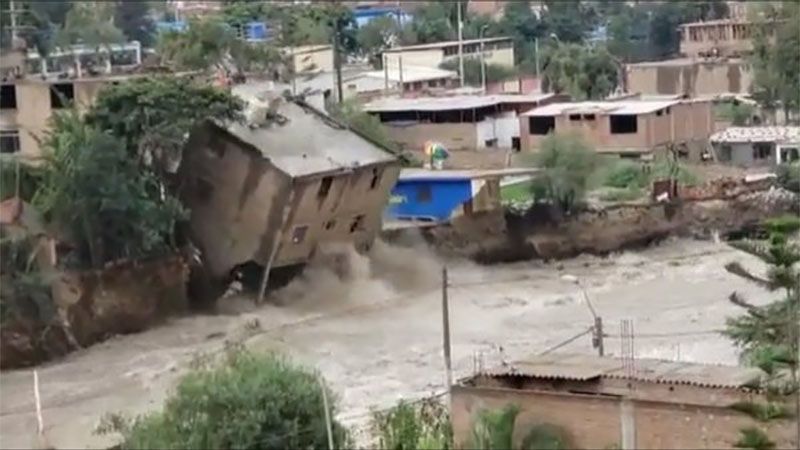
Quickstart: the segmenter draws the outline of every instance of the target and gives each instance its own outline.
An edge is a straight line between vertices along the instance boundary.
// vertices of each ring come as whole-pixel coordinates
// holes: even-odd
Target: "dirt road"
[[[370,409],[387,407],[400,398],[412,398],[443,390],[444,382],[441,342],[440,262],[421,250],[378,247],[374,257],[357,259],[352,281],[342,282],[326,269],[311,269],[308,276],[275,295],[282,306],[272,304],[256,309],[243,299],[229,299],[228,315],[185,317],[141,334],[118,337],[38,369],[48,441],[59,449],[109,446],[116,437],[91,434],[100,416],[107,412],[140,413],[159,406],[170,387],[197,352],[220,350],[226,340],[246,339],[246,345],[257,350],[277,349],[319,369],[340,395],[339,418],[353,425],[365,424]],[[767,300],[770,295],[724,272],[723,264],[733,259],[760,270],[759,261],[722,244],[688,241],[669,241],[656,248],[604,258],[582,257],[560,263],[531,262],[484,267],[465,262],[449,262],[454,371],[458,377],[473,373],[476,357],[488,366],[503,360],[513,360],[546,350],[587,329],[593,320],[577,286],[561,278],[568,273],[582,280],[609,334],[618,334],[620,319],[634,319],[637,356],[721,363],[736,363],[735,349],[714,331],[722,327],[725,317],[738,311],[725,298],[736,289],[757,303]],[[30,369],[0,374],[0,447],[30,447],[34,442],[35,419]],[[560,349],[567,352],[594,352],[588,335]],[[606,341],[606,353],[619,353],[619,339],[613,336]]]

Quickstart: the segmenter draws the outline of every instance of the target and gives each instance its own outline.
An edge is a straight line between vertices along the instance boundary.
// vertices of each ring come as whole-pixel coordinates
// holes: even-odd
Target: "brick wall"
[[[516,404],[520,409],[514,432],[515,444],[519,445],[532,425],[547,423],[556,426],[563,431],[567,447],[572,448],[620,448],[622,443],[621,396],[597,395],[511,389],[455,386],[451,396],[451,419],[457,448],[469,448],[473,420],[480,410],[499,409],[508,404]],[[706,449],[731,448],[739,438],[739,430],[746,426],[756,425],[763,430],[778,444],[778,448],[792,448],[794,424],[789,420],[758,424],[750,417],[724,406],[701,406],[665,401],[648,401],[634,398],[632,415],[635,426],[635,447],[642,449],[668,448],[675,449]],[[703,396],[697,396],[698,401],[702,401]]]

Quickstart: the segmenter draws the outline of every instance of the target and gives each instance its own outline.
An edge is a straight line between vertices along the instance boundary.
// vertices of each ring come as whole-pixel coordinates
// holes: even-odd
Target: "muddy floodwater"
[[[134,415],[159,407],[176,379],[199,352],[221,351],[226,341],[243,341],[254,350],[281,350],[301,362],[319,369],[339,395],[339,419],[355,427],[363,427],[371,410],[384,408],[403,398],[415,398],[443,391],[445,382],[442,352],[441,263],[424,249],[378,246],[369,258],[354,255],[348,281],[342,281],[324,267],[311,268],[305,277],[273,295],[270,303],[256,309],[246,297],[227,298],[222,314],[184,317],[139,334],[118,337],[38,368],[44,421],[48,441],[57,448],[108,447],[116,437],[92,434],[100,416],[110,411]],[[543,352],[588,329],[593,320],[578,286],[563,275],[572,275],[584,286],[609,335],[605,341],[606,354],[620,354],[619,321],[630,318],[635,326],[635,356],[712,363],[737,363],[735,347],[717,333],[727,316],[740,312],[726,298],[735,289],[757,304],[769,300],[769,294],[724,271],[723,265],[733,259],[758,272],[764,268],[756,259],[722,244],[674,239],[642,251],[620,253],[606,258],[585,256],[566,261],[547,263],[535,261],[486,267],[463,261],[448,261],[453,364],[456,378],[472,374],[477,365],[489,366]],[[0,374],[0,447],[17,448],[34,446],[36,425],[32,370],[18,370]],[[590,335],[585,335],[559,349],[564,352],[594,353]]]

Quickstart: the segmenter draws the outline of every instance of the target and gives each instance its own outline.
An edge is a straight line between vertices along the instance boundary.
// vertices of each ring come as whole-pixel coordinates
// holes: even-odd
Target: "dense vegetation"
[[[348,448],[348,436],[344,427],[335,420],[335,396],[321,380],[320,375],[297,365],[281,356],[273,354],[260,355],[238,349],[228,350],[223,362],[217,363],[207,358],[198,360],[193,370],[183,377],[161,411],[129,420],[119,416],[107,416],[99,431],[121,433],[123,437],[122,449],[204,448],[225,449],[245,449],[328,448],[325,406],[327,402],[332,423],[332,437],[335,448]]]

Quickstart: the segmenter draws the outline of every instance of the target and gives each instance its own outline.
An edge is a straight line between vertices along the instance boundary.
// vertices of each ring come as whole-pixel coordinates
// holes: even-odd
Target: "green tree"
[[[263,43],[250,43],[238,38],[233,29],[219,18],[191,20],[186,31],[172,31],[161,34],[157,46],[157,51],[166,64],[176,69],[189,70],[198,70],[215,69],[238,73],[249,71],[261,71],[272,73],[281,68],[284,62],[281,52],[273,46]]]
[[[179,160],[186,139],[193,126],[205,119],[219,120],[223,122],[241,120],[244,106],[242,101],[225,91],[178,77],[150,77],[133,79],[116,85],[109,86],[99,93],[93,106],[85,116],[89,124],[122,140],[124,148],[133,159],[151,163],[158,173],[168,173]]]
[[[29,0],[16,0],[14,3],[18,29],[18,36],[24,40],[28,48],[34,48],[42,55],[47,55],[54,45],[55,30],[63,24],[67,13],[71,7],[70,2],[49,2]],[[11,23],[10,0],[0,0],[0,45],[4,50],[11,47],[11,32],[10,27]]]
[[[150,16],[150,6],[148,2],[142,1],[117,1],[114,12],[114,22],[129,40],[139,41],[142,45],[148,47],[153,43],[153,37],[155,30],[154,24]]]
[[[218,365],[205,360],[180,380],[174,394],[167,399],[162,411],[140,417],[130,422],[108,415],[99,432],[117,431],[123,433],[123,449],[162,448],[272,449],[294,448],[298,449],[327,448],[328,442],[323,393],[328,397],[335,449],[349,447],[346,429],[335,420],[335,398],[330,389],[322,384],[318,374],[297,365],[278,355],[272,354],[260,355],[240,350],[229,352],[224,363]]]
[[[772,292],[780,293],[780,297],[765,305],[757,306],[751,304],[736,291],[729,296],[731,302],[745,309],[745,314],[727,319],[725,333],[742,351],[742,359],[746,364],[760,367],[767,375],[759,384],[767,394],[767,405],[734,405],[735,408],[748,413],[763,421],[788,416],[784,403],[788,395],[799,396],[798,364],[800,357],[800,288],[800,246],[789,238],[800,230],[800,218],[791,215],[766,221],[766,226],[769,236],[766,241],[746,240],[730,244],[735,247],[757,257],[768,265],[766,276],[753,274],[734,261],[725,266],[726,270]],[[742,441],[756,441],[765,444],[762,434],[752,430],[742,430]],[[800,396],[794,412],[796,417],[800,417]],[[762,444],[760,448],[770,448]]]
[[[586,2],[582,2],[578,0],[545,0],[546,9],[542,16],[541,20],[546,31],[546,35],[555,34],[561,42],[581,43],[597,24],[597,18],[594,9]]]
[[[578,203],[584,198],[587,188],[589,178],[596,168],[598,163],[598,159],[595,153],[579,136],[570,134],[564,135],[553,134],[548,136],[543,140],[541,149],[534,157],[535,166],[542,169],[543,173],[531,185],[534,196],[537,202],[549,202],[559,207],[561,211],[568,213],[572,212]]]
[[[800,46],[800,15],[800,5],[794,2],[787,2],[782,5],[780,9],[774,10],[765,7],[757,10],[752,20],[760,22],[761,26],[756,28],[753,38],[753,52],[750,59],[753,69],[753,98],[769,113],[774,123],[774,115],[777,107],[783,107],[786,121],[788,122],[792,111],[800,110],[800,73],[797,69],[800,65],[800,54],[796,51]]]
[[[457,38],[457,28],[453,26],[452,16],[452,5],[445,2],[430,2],[418,8],[415,12],[412,24],[412,28],[420,44],[453,40]]]
[[[66,50],[79,43],[95,50],[96,55],[93,61],[97,68],[101,68],[110,63],[110,52],[99,52],[103,49],[108,51],[113,44],[122,44],[125,40],[125,34],[114,25],[114,12],[113,3],[74,2],[66,16],[64,24],[58,30],[55,35],[55,42],[57,46]],[[73,53],[74,58],[77,64],[79,54]]]
[[[480,58],[469,57],[464,59],[465,85],[478,86],[482,86],[481,69],[481,62]],[[506,80],[516,75],[516,70],[503,65],[491,63],[487,63],[485,69],[486,79],[487,83],[491,83]],[[460,66],[458,60],[451,60],[440,64],[440,68],[452,71],[459,72]]]
[[[557,44],[550,47],[544,53],[542,71],[542,86],[545,91],[557,93],[569,93],[574,99],[602,99],[608,96],[618,85],[619,67],[610,53],[603,47],[588,47],[575,44]]]
[[[642,60],[649,56],[649,45],[648,40],[649,20],[648,15],[644,8],[639,5],[631,6],[625,3],[618,2],[613,14],[608,15],[608,48],[611,53],[626,62]]]
[[[34,203],[47,222],[63,232],[74,249],[63,261],[73,266],[98,268],[107,262],[122,258],[136,259],[165,253],[174,250],[173,236],[175,224],[184,217],[183,209],[175,198],[162,194],[157,181],[147,173],[140,170],[135,160],[129,157],[123,142],[87,124],[73,110],[55,116],[44,145],[48,152],[41,183],[34,197]]]
[[[390,17],[383,17],[374,19],[359,28],[356,35],[359,51],[364,55],[370,58],[377,67],[381,65],[380,56],[384,50],[390,48],[393,44],[402,45],[410,45],[416,43],[416,37],[411,26],[406,26],[400,27],[396,20]]]
[[[535,72],[536,46],[534,41],[545,35],[544,26],[537,16],[532,12],[530,1],[514,1],[505,3],[503,17],[498,25],[501,34],[505,34],[513,38],[515,51],[515,56],[516,62],[524,67],[526,71]]]

